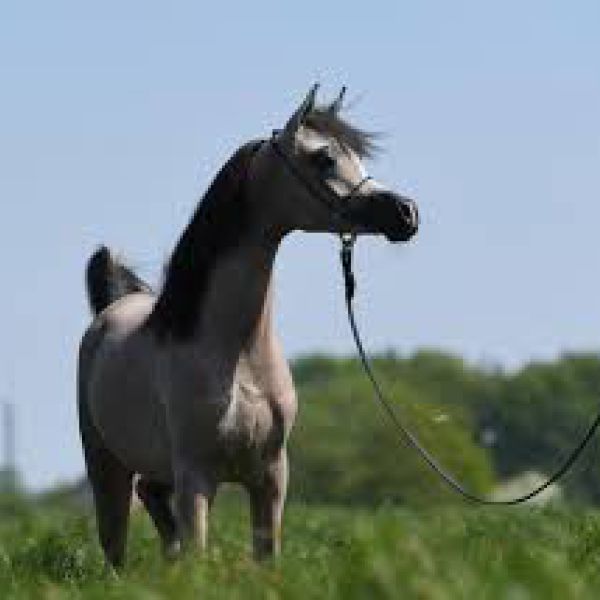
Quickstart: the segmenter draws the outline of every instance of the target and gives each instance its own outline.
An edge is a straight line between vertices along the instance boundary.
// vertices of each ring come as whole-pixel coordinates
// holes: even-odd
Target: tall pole
[[[14,405],[9,401],[5,401],[3,408],[3,429],[4,451],[3,455],[4,463],[4,467],[7,472],[15,472],[15,418]]]

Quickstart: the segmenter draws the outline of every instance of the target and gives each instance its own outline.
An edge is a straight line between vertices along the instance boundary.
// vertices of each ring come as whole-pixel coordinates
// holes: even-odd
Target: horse
[[[250,496],[253,554],[258,560],[279,554],[281,545],[281,525],[288,480],[287,442],[297,413],[297,400],[290,370],[273,324],[273,264],[282,239],[292,231],[383,235],[393,242],[406,242],[416,234],[420,220],[415,202],[368,177],[362,160],[373,153],[374,138],[340,116],[343,93],[332,103],[317,105],[315,84],[282,129],[265,139],[249,141],[238,148],[218,173],[196,209],[166,265],[162,287],[157,294],[104,246],[88,262],[87,285],[93,318],[80,343],[77,381],[79,425],[88,478],[92,487],[99,539],[107,563],[118,570],[124,563],[129,512],[134,487],[157,529],[165,556],[175,556],[183,549],[206,549],[209,510],[221,482],[241,483]]]

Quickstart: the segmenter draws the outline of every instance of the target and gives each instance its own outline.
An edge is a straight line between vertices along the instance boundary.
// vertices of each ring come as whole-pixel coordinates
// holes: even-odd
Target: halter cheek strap
[[[344,197],[345,200],[349,200],[351,199],[356,195],[357,195],[360,190],[363,186],[364,184],[373,179],[373,177],[369,175],[366,175],[360,182],[353,187],[348,195]]]
[[[297,165],[293,158],[289,156],[276,139],[279,131],[275,130],[270,140],[271,146],[275,152],[282,160],[288,169],[303,185],[310,193],[314,197],[320,201],[342,222],[346,221],[346,214],[349,202],[358,194],[361,189],[372,177],[368,175],[359,181],[350,191],[347,195],[343,196],[338,194],[323,182],[316,183],[313,179],[308,178]]]

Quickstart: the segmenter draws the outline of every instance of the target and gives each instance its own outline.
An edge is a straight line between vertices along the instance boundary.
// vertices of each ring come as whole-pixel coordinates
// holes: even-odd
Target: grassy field
[[[0,599],[16,598],[295,598],[545,598],[597,598],[600,581],[600,513],[560,509],[484,509],[454,508],[420,511],[388,507],[372,510],[323,507],[290,506],[287,514],[283,555],[275,564],[257,565],[249,558],[248,519],[239,506],[220,506],[213,516],[210,551],[206,557],[190,557],[171,565],[162,562],[153,531],[144,514],[134,515],[127,568],[118,580],[104,572],[91,518],[57,509],[17,510],[0,520]]]

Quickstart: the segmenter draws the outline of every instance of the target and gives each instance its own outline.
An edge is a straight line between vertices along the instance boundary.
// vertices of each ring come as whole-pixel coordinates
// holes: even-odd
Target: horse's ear
[[[343,100],[347,90],[346,86],[343,86],[340,91],[338,97],[329,105],[328,110],[330,113],[335,114],[339,113],[343,105]]]
[[[319,83],[315,83],[311,88],[300,106],[289,120],[285,127],[285,132],[294,135],[307,116],[314,108],[316,95],[319,87]]]

